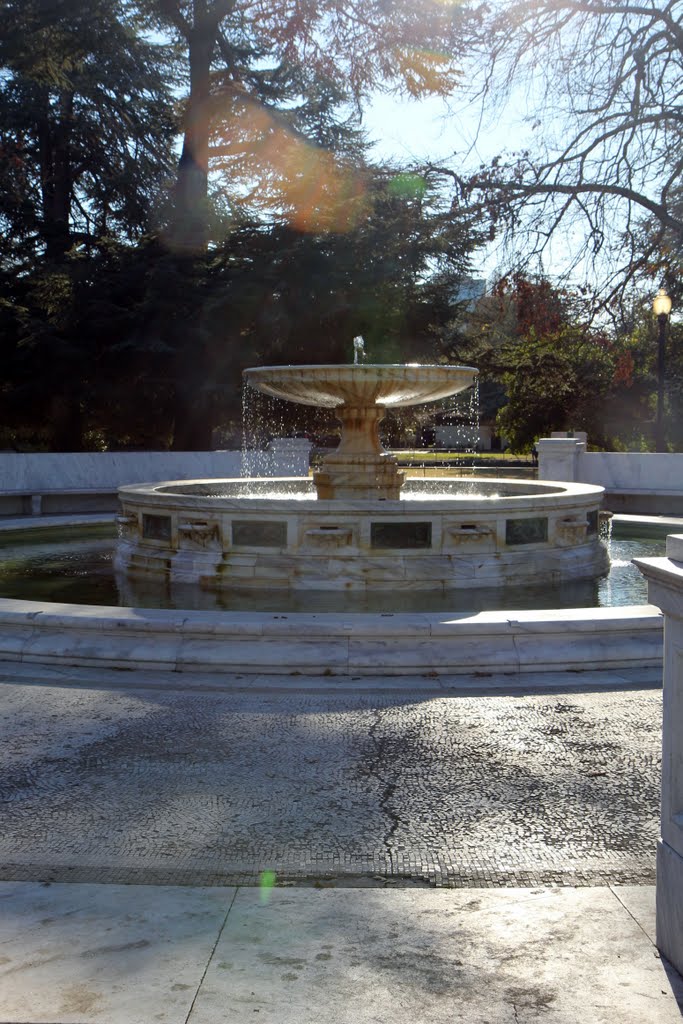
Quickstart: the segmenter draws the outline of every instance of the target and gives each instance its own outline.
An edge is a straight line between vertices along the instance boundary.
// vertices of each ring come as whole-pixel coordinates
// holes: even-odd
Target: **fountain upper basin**
[[[448,397],[466,389],[473,384],[478,372],[475,368],[462,366],[407,364],[332,364],[328,365],[291,365],[249,368],[242,373],[249,386],[272,396],[301,404],[332,408],[341,424],[341,436],[337,450],[326,456],[321,467],[313,477],[318,496],[322,500],[398,500],[404,479],[395,458],[382,447],[378,428],[388,407],[412,406]]]
[[[455,394],[471,386],[478,373],[476,368],[464,366],[403,364],[378,364],[312,365],[259,367],[246,369],[243,375],[250,386],[271,396],[301,404],[331,408],[342,405],[363,406],[374,405],[402,407],[435,401]]]

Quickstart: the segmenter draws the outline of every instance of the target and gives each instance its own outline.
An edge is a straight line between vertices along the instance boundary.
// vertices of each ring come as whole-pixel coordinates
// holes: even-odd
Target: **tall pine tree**
[[[172,168],[172,146],[176,130],[172,96],[167,78],[169,48],[144,41],[128,5],[121,0],[4,0],[1,6],[0,76],[0,257],[4,301],[11,309],[11,329],[4,337],[4,372],[13,386],[7,387],[7,416],[15,422],[41,420],[46,442],[58,449],[81,448],[86,421],[93,340],[77,309],[87,261],[100,245],[135,240],[148,230],[155,197]],[[96,288],[96,278],[90,275],[89,285]]]

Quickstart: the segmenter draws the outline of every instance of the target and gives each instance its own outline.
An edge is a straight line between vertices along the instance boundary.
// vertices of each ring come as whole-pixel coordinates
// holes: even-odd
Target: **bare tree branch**
[[[466,203],[489,221],[491,232],[504,230],[515,246],[536,259],[560,230],[572,234],[568,263],[578,266],[584,257],[601,263],[601,274],[610,281],[618,271],[625,285],[641,273],[657,273],[656,245],[663,261],[673,252],[683,259],[683,0],[624,2],[604,0],[502,0],[480,8],[480,25],[469,41],[476,75],[473,91],[485,108],[518,100],[524,89],[529,107],[527,120],[538,125],[529,152],[497,159],[489,165],[470,171],[441,167],[438,173],[450,175],[458,193],[457,204]],[[622,260],[625,252],[631,253],[628,265]]]

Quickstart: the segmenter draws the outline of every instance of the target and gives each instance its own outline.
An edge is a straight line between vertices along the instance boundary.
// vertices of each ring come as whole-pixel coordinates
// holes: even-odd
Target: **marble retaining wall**
[[[117,490],[121,485],[166,480],[186,480],[201,477],[214,478],[239,477],[242,469],[242,455],[239,451],[179,452],[140,452],[30,453],[0,453],[0,515],[43,514],[60,514],[76,511],[98,512],[115,511],[118,507]],[[274,442],[270,451],[250,454],[250,470],[254,475],[273,476],[308,475],[310,442],[283,439]]]
[[[537,445],[539,456],[538,480],[579,482],[605,487],[605,507],[613,512],[648,514],[683,515],[683,453],[588,452],[583,441],[572,438],[541,439]]]
[[[0,599],[0,661],[125,669],[169,670],[180,673],[217,672],[288,675],[371,676],[503,674],[512,677],[524,673],[589,672],[662,666],[662,617],[652,606],[531,611],[448,614],[283,614],[203,612],[60,605]]]

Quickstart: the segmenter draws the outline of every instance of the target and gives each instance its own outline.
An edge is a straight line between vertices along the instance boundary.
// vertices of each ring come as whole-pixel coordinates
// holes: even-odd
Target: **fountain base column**
[[[330,456],[323,461],[324,468],[314,473],[313,478],[319,499],[326,500],[383,500],[399,500],[405,474],[399,470],[393,456],[385,452],[383,456],[358,456],[330,461]]]
[[[398,500],[405,475],[399,468],[393,455],[383,448],[379,435],[378,427],[385,415],[385,408],[380,405],[353,405],[345,403],[335,408],[335,415],[342,425],[341,439],[337,449],[324,458],[321,470],[314,473],[313,478],[319,500]]]

